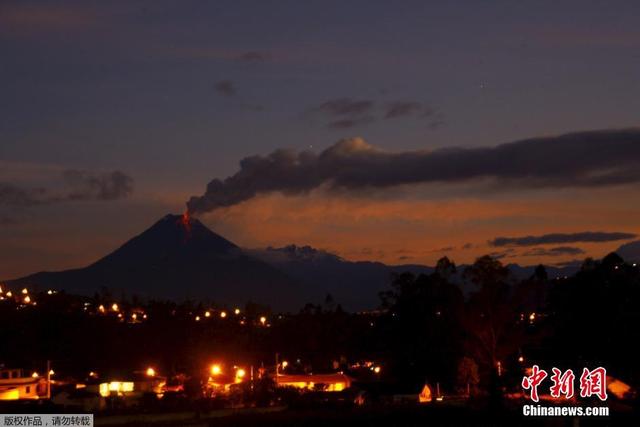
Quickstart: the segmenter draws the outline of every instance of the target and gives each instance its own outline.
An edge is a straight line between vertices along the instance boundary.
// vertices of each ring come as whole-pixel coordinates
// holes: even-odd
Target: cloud
[[[9,206],[32,206],[74,201],[106,201],[124,198],[130,195],[133,190],[133,178],[119,171],[101,174],[95,174],[84,171],[70,169],[62,172],[63,188],[26,187],[0,182],[0,205]]]
[[[554,247],[549,249],[545,248],[534,248],[530,250],[523,253],[522,256],[551,256],[574,255],[581,255],[587,253],[582,249],[577,247],[565,246],[560,246],[558,247]]]
[[[324,113],[330,116],[337,117],[353,117],[368,113],[374,108],[375,102],[371,100],[356,100],[349,98],[338,98],[329,100],[314,108],[313,111]]]
[[[255,155],[242,159],[239,171],[223,180],[213,179],[202,196],[193,196],[186,205],[191,212],[205,212],[237,204],[261,194],[280,192],[287,194],[304,194],[321,187],[331,190],[357,191],[367,189],[384,189],[401,185],[427,183],[466,183],[483,179],[493,182],[496,190],[511,189],[596,187],[640,182],[640,129],[577,132],[557,136],[533,138],[490,147],[468,148],[444,148],[428,151],[389,152],[373,147],[360,138],[343,139],[319,153],[286,149],[279,149],[266,156]],[[347,104],[339,106],[325,107],[333,111],[364,111],[366,107]],[[516,244],[519,240],[502,242],[501,238],[496,240],[498,245]],[[597,234],[580,237],[596,239],[603,237]],[[548,243],[565,243],[565,240],[552,241]],[[614,239],[628,238],[613,235]],[[568,242],[582,241],[569,238]],[[538,244],[534,237],[533,245]]]
[[[319,105],[308,110],[306,114],[319,115],[328,120],[327,127],[334,129],[345,129],[378,121],[380,118],[391,119],[404,117],[425,118],[430,118],[429,129],[436,129],[443,124],[443,115],[420,102],[410,101],[396,101],[383,105],[371,99],[355,99],[347,97],[329,99]]]
[[[573,243],[582,242],[587,242],[592,243],[625,240],[635,238],[636,234],[621,232],[597,232],[585,231],[587,232],[569,233],[554,233],[537,236],[507,237],[498,237],[490,241],[489,244],[496,247],[509,246],[531,246],[547,244]]]
[[[218,82],[214,85],[214,89],[221,95],[229,97],[233,96],[237,94],[237,89],[232,81],[228,80],[223,80]]]
[[[411,116],[429,117],[435,114],[435,111],[419,102],[409,101],[398,101],[387,104],[383,118],[388,119]]]
[[[239,55],[236,59],[241,62],[258,63],[267,61],[271,59],[271,55],[267,53],[258,51],[248,51]]]

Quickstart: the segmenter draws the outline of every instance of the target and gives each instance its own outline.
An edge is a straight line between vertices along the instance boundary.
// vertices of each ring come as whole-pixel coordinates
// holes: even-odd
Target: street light
[[[221,374],[221,366],[218,364],[213,364],[211,367],[211,374],[213,375],[217,375]]]
[[[267,320],[268,319],[264,316],[261,316],[259,320],[262,325],[264,326]]]
[[[146,375],[149,377],[154,377],[156,374],[155,370],[151,367],[148,367],[146,371]]]

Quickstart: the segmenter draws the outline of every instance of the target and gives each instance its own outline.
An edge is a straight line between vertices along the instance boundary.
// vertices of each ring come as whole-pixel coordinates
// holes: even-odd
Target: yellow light
[[[143,317],[143,319],[147,319],[147,314],[144,314]]]
[[[97,377],[97,373],[93,371],[90,371],[89,373],[89,377]]]
[[[288,366],[288,362],[286,360],[282,362],[282,367],[283,369],[287,367]]]
[[[522,363],[523,361],[524,363],[524,358],[523,356],[519,356],[518,358],[518,362]]]
[[[195,319],[195,321],[200,321],[200,316],[196,316]]]
[[[21,292],[25,295],[29,293],[28,292],[27,288],[23,288]]]
[[[529,321],[532,322],[534,321],[536,317],[536,313],[534,312],[532,312],[529,316]]]
[[[373,370],[376,374],[378,374],[382,371],[381,370],[380,366],[376,366]]]
[[[50,376],[55,374],[54,370],[50,370],[49,373]]]
[[[48,290],[47,293],[48,295],[52,295],[53,293],[53,291],[52,290]]]
[[[24,297],[24,302],[27,304],[31,302],[31,299],[28,295]]]
[[[234,313],[236,314],[234,315],[238,315],[240,314],[240,310],[239,308],[235,308]]]
[[[210,317],[211,313],[208,311],[207,311],[204,313],[205,317]]]
[[[132,317],[133,320],[136,320],[137,318],[137,314],[135,313],[133,313],[131,317]]]
[[[119,307],[117,303],[113,303],[111,307],[112,311],[116,312],[119,311]]]
[[[146,375],[150,377],[154,377],[156,374],[155,370],[151,367],[148,367],[146,371]]]
[[[106,312],[105,311],[105,309],[104,305],[101,304],[98,308],[98,310],[102,313]]]
[[[7,297],[12,297],[12,292],[10,291],[9,290],[6,294]]]
[[[236,377],[239,379],[245,378],[246,372],[244,369],[240,368],[236,371]]]
[[[33,377],[31,378],[38,378],[39,376],[37,372],[33,372],[31,376]]]
[[[224,318],[228,315],[227,314],[225,311],[221,311],[220,313],[220,317],[223,318]]]
[[[265,316],[261,316],[259,320],[262,325],[264,325],[266,323],[267,319]]]
[[[211,366],[211,371],[212,375],[219,375],[221,372],[221,368],[219,364],[215,364]]]

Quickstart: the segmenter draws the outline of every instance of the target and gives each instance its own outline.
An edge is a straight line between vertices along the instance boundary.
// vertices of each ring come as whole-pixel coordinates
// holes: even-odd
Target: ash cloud
[[[0,183],[0,205],[9,206],[21,206],[25,207],[75,201],[107,201],[120,199],[129,196],[133,190],[133,178],[119,171],[101,174],[96,174],[85,171],[68,169],[62,172],[63,185],[61,189],[41,187],[23,187],[10,183]]]
[[[508,237],[498,237],[490,241],[489,244],[496,247],[511,246],[532,246],[548,244],[576,243],[580,242],[585,243],[593,243],[626,240],[636,237],[635,234],[623,232],[598,232],[587,231],[575,233],[554,233],[536,236]]]
[[[241,160],[239,171],[223,180],[213,179],[203,195],[193,197],[186,203],[191,213],[201,213],[237,204],[261,194],[276,192],[295,195],[304,194],[322,186],[332,190],[344,190],[383,189],[401,185],[425,183],[461,183],[481,179],[488,179],[495,183],[495,188],[587,188],[640,182],[640,129],[622,129],[579,132],[547,137],[531,138],[490,147],[458,148],[444,148],[428,151],[389,152],[373,147],[360,138],[344,139],[319,153],[280,149],[265,156],[255,155]],[[628,238],[628,233],[577,233],[577,235],[557,235],[517,238],[496,238],[493,246],[519,245],[537,245],[542,241],[549,243],[620,240]],[[349,104],[330,108],[339,111],[366,110],[365,105],[357,107]]]

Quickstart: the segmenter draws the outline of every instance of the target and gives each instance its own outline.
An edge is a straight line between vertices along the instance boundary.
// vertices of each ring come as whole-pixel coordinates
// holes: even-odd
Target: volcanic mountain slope
[[[176,300],[193,299],[208,299],[220,303],[243,304],[249,301],[270,305],[278,309],[298,309],[303,298],[298,295],[300,290],[295,281],[274,267],[245,253],[236,245],[211,231],[198,220],[177,215],[167,215],[141,234],[128,241],[120,248],[96,262],[84,268],[57,272],[42,272],[8,282],[9,284],[28,285],[44,288],[63,289],[70,293],[89,295],[103,288],[108,288],[113,295],[119,296],[121,292],[148,298],[164,298]]]

